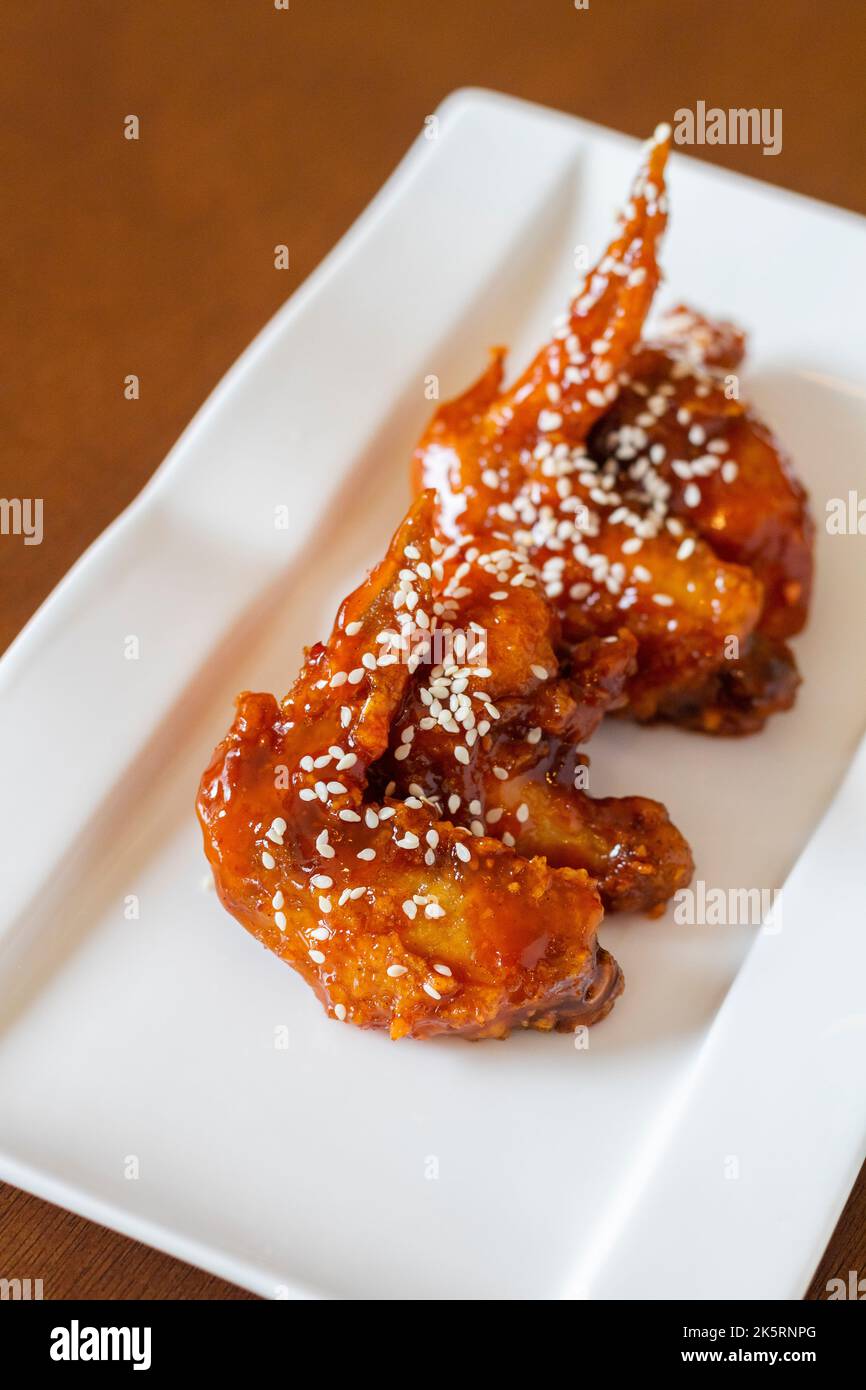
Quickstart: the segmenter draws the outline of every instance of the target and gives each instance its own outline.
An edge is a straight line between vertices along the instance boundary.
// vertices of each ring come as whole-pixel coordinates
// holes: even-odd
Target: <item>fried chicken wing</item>
[[[503,390],[504,349],[496,349],[484,375],[467,393],[437,410],[412,460],[414,486],[437,489],[439,532],[450,539],[495,535],[524,550],[541,575],[546,594],[558,610],[567,644],[628,630],[637,641],[637,662],[626,688],[626,712],[640,720],[665,719],[713,733],[749,733],[792,702],[800,678],[785,638],[799,630],[806,618],[811,586],[813,528],[804,491],[767,427],[727,389],[728,375],[743,357],[744,337],[731,324],[715,324],[681,307],[668,319],[659,342],[641,342],[643,323],[659,280],[656,251],[666,220],[664,172],[670,133],[661,129],[650,143],[619,231],[548,344],[513,386]]]
[[[388,752],[376,766],[381,789],[425,796],[476,835],[494,835],[523,855],[543,855],[551,865],[586,869],[596,882],[606,910],[656,910],[690,879],[693,865],[689,848],[659,803],[637,797],[596,801],[583,790],[589,760],[579,750],[607,712],[622,702],[626,683],[634,669],[636,642],[629,632],[583,641],[561,661],[560,622],[522,555],[494,542],[493,547],[478,543],[450,546],[440,562],[447,635],[455,631],[484,648],[483,663],[464,649],[414,676],[393,723]]]
[[[657,250],[668,217],[664,175],[671,131],[660,127],[649,144],[616,235],[546,345],[514,384],[504,386],[504,349],[496,348],[483,375],[466,393],[438,408],[413,457],[416,500],[381,562],[342,605],[329,639],[308,649],[300,676],[280,705],[271,695],[243,694],[233,724],[200,782],[197,812],[222,902],[255,937],[300,972],[334,1018],[404,1036],[502,1037],[513,1027],[570,1029],[603,1018],[623,988],[620,968],[596,938],[605,910],[657,911],[692,874],[691,850],[660,804],[637,796],[596,800],[588,794],[586,742],[608,712],[725,734],[751,732],[793,701],[799,677],[787,640],[804,626],[811,593],[813,529],[805,493],[772,433],[740,398],[736,373],[746,348],[743,332],[678,305],[649,339],[641,336],[659,279]]]
[[[435,617],[434,572],[442,548],[431,535],[432,497],[423,496],[398,531],[385,560],[343,605],[328,643],[311,647],[298,681],[280,706],[271,695],[241,695],[234,724],[201,780],[197,809],[221,901],[251,933],[302,974],[334,1017],[362,1026],[388,1029],[393,1038],[450,1032],[471,1038],[504,1036],[513,1026],[568,1029],[603,1018],[623,986],[619,968],[595,938],[604,911],[594,884],[584,869],[551,867],[485,835],[475,836],[442,816],[431,800],[415,795],[370,799],[370,771],[389,746],[392,724],[424,655],[411,645]]]
[[[745,335],[728,323],[717,324],[680,305],[663,321],[657,341],[640,344],[633,353],[620,395],[592,436],[590,447],[596,461],[619,460],[621,476],[640,470],[639,489],[645,488],[648,476],[667,490],[667,511],[705,541],[720,558],[748,568],[762,583],[762,605],[757,623],[741,649],[695,688],[670,691],[656,712],[710,732],[741,733],[759,729],[770,714],[791,706],[800,680],[794,658],[784,639],[800,630],[806,621],[811,593],[814,529],[805,493],[775,438],[747,404],[740,402],[738,378],[729,374],[744,357]]]

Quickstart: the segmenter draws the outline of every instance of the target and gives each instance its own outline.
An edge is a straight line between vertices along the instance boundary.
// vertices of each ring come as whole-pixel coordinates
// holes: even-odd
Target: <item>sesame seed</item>
[[[387,975],[393,978],[399,978],[407,973],[407,967],[400,964],[393,964],[387,967]]]
[[[425,917],[432,919],[438,919],[445,916],[445,909],[441,907],[438,903],[429,903],[425,908]]]
[[[311,960],[317,964],[323,964],[325,961],[325,957],[323,953],[317,949],[310,949],[308,953]]]
[[[315,939],[320,941],[324,941],[329,939],[331,935],[330,931],[326,926],[321,926],[316,928],[311,932],[311,936]]]
[[[530,668],[533,674],[540,680],[546,680],[549,674],[546,668],[539,664],[531,664]]]
[[[350,752],[342,756],[337,763],[336,768],[338,772],[344,771],[354,766],[357,761],[357,754]]]
[[[467,846],[459,841],[455,843],[455,851],[458,857],[464,862],[469,862],[471,859],[471,853]]]
[[[677,551],[677,559],[682,561],[688,559],[694,553],[695,547],[695,540],[688,536],[680,545]]]
[[[437,1001],[441,999],[441,995],[437,989],[431,984],[428,982],[424,982],[423,987],[424,991],[432,998]]]
[[[331,912],[331,899],[324,895],[318,897],[318,904],[320,911],[326,914]]]
[[[355,636],[361,631],[362,625],[360,621],[353,621],[346,625],[345,631],[347,636]]]
[[[402,904],[402,909],[405,915],[411,920],[415,919],[417,912],[417,907],[413,900],[405,900]]]
[[[339,1003],[334,1006],[334,1011],[336,1018],[340,1021],[345,1021],[347,1015],[347,1011],[345,1005],[341,1003]]]
[[[529,809],[527,804],[524,802],[516,809],[516,817],[519,822],[524,823],[529,819]]]
[[[274,916],[274,920],[277,927],[281,932],[285,930],[287,923],[286,915],[281,911],[277,911]]]
[[[346,822],[360,822],[360,816],[354,811],[349,808],[343,808],[338,813],[340,819]]]
[[[452,973],[451,969],[446,965],[439,963],[433,965],[433,969],[442,976],[451,977]]]
[[[282,890],[277,890],[272,899],[272,906],[276,909],[282,908],[284,904],[284,896]]]
[[[355,685],[359,683],[365,674],[363,667],[358,667],[351,671],[348,676],[349,683]]]
[[[356,857],[360,860],[368,862],[373,861],[376,857],[376,853],[375,849],[371,847],[367,847],[358,853]]]
[[[543,432],[548,432],[558,429],[562,423],[562,415],[558,412],[547,410],[540,410],[538,418],[538,429]]]
[[[684,489],[683,500],[686,506],[690,508],[697,507],[701,501],[701,492],[696,483],[690,481]]]
[[[310,882],[313,887],[323,889],[327,889],[333,887],[333,879],[326,875],[317,874],[312,876]]]
[[[345,683],[347,679],[347,673],[344,671],[337,671],[331,678],[329,684],[331,688],[337,688]]]
[[[323,829],[320,833],[315,842],[317,852],[324,858],[329,858],[334,857],[335,852],[328,842],[329,838],[329,833],[327,829]]]
[[[666,594],[660,593],[652,594],[652,601],[659,606],[665,606],[663,607],[673,606],[674,601],[672,597]]]
[[[418,847],[420,843],[418,836],[412,832],[407,831],[402,839],[396,841],[397,846],[404,849],[413,849]]]
[[[261,856],[263,867],[269,870],[275,868],[275,860],[269,852],[264,851]]]
[[[465,765],[467,765],[470,761],[470,755],[468,749],[462,745],[458,745],[454,750],[454,756],[457,761]]]

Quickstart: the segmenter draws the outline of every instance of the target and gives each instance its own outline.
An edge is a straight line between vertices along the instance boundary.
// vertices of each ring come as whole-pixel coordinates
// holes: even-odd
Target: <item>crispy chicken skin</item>
[[[329,641],[309,649],[299,679],[280,706],[271,695],[242,694],[234,722],[200,782],[198,813],[221,901],[249,931],[304,976],[334,1018],[389,1031],[393,1038],[453,1033],[469,1038],[502,1037],[514,1026],[569,1030],[605,1016],[623,986],[618,965],[595,939],[604,911],[595,885],[584,868],[550,867],[543,857],[526,857],[488,834],[476,835],[444,816],[432,798],[370,795],[370,771],[390,746],[393,722],[423,664],[411,644],[434,607],[442,548],[431,535],[432,496],[422,496],[396,534],[386,558],[343,604]],[[506,693],[511,675],[504,670],[495,689]],[[597,700],[605,702],[601,672]]]
[[[670,133],[660,130],[649,146],[617,234],[546,345],[512,387],[503,388],[504,350],[496,349],[484,374],[464,395],[440,407],[414,453],[413,484],[439,492],[438,531],[449,538],[494,534],[527,551],[558,611],[566,644],[627,630],[637,641],[636,667],[626,684],[624,712],[642,721],[663,719],[711,733],[738,734],[760,729],[770,714],[792,705],[800,676],[785,640],[805,623],[811,589],[813,528],[804,491],[767,427],[739,399],[734,371],[744,355],[744,336],[730,324],[715,324],[680,305],[667,319],[656,341],[641,341],[642,326],[659,280],[657,249],[666,221],[664,171]]]

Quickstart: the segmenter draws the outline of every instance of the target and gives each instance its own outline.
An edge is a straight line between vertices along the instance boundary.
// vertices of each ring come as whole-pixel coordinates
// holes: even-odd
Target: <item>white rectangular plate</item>
[[[662,304],[683,300],[743,322],[754,334],[746,389],[784,437],[812,494],[819,523],[817,592],[810,627],[795,646],[806,680],[796,708],[754,739],[719,742],[672,730],[609,725],[591,743],[593,792],[658,796],[693,844],[700,878],[713,887],[779,888],[789,875],[780,932],[617,919],[601,933],[625,968],[627,992],[581,1052],[567,1036],[519,1035],[502,1044],[399,1044],[328,1021],[306,986],[243,931],[201,886],[206,870],[192,808],[197,780],[242,688],[287,689],[305,643],[326,634],[337,602],[381,551],[408,498],[407,455],[430,410],[423,381],[436,373],[443,397],[469,383],[492,343],[510,342],[516,367],[541,340],[572,287],[574,245],[600,250],[638,161],[633,140],[495,94],[454,94],[362,218],[229,373],[140,498],[82,558],[0,664],[0,855],[0,1176],[269,1296],[468,1297],[801,1296],[863,1157],[866,942],[861,866],[866,856],[866,754],[852,762],[866,719],[865,538],[826,535],[824,502],[862,487],[866,453],[865,224],[853,216],[674,155]],[[275,527],[275,509],[286,504],[291,527]],[[124,657],[129,636],[141,644],[137,661]]]

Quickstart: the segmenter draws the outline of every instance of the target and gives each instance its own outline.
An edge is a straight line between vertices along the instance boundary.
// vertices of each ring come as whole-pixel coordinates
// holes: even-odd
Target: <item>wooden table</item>
[[[465,84],[497,88],[644,136],[678,108],[697,103],[783,109],[783,150],[774,158],[751,146],[703,147],[701,157],[866,213],[862,67],[866,41],[866,9],[850,0],[725,0],[592,0],[584,11],[567,0],[294,0],[283,10],[268,0],[98,0],[34,0],[5,8],[2,143],[8,211],[0,226],[3,255],[2,494],[44,498],[45,541],[38,547],[0,536],[0,650],[7,644],[84,548],[136,494],[222,373],[361,211],[446,92]],[[0,1191],[0,1276],[44,1277],[46,1297],[246,1297],[218,1280],[9,1188]],[[828,1277],[866,1268],[866,1182],[862,1174],[811,1289],[819,1297]],[[280,242],[290,247],[291,271],[275,271],[272,248]],[[140,376],[140,400],[124,399],[124,377]],[[139,116],[140,139],[124,139],[124,118]]]

